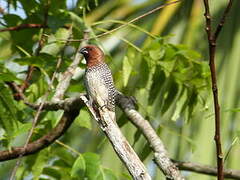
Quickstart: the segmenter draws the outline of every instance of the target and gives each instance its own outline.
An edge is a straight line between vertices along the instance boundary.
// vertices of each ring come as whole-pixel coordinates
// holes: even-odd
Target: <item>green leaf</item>
[[[233,108],[225,110],[225,112],[240,112],[240,108]]]
[[[124,87],[126,87],[132,71],[132,65],[131,65],[127,56],[125,56],[123,60],[123,83]]]
[[[58,9],[55,13],[48,17],[48,22],[47,20],[48,25],[53,31],[54,32],[58,30],[58,29],[63,27],[66,24],[71,22],[70,15],[65,11],[60,10]]]
[[[74,122],[79,126],[82,127],[84,127],[90,130],[92,129],[91,116],[88,114],[90,113],[85,110],[83,108],[80,113],[77,118],[76,118]]]
[[[107,180],[117,180],[118,179],[114,173],[111,169],[104,168],[103,171],[104,178],[102,179]]]
[[[19,80],[13,73],[9,72],[0,72],[0,80],[3,81],[14,81]]]
[[[141,130],[140,129],[136,129],[138,130],[134,133],[134,144],[133,147],[136,143],[140,138],[142,134]]]
[[[148,143],[146,143],[139,154],[139,159],[140,157],[141,161],[144,161],[148,156],[151,152],[152,151]]]
[[[148,83],[149,78],[151,70],[148,64],[146,59],[144,58],[143,58],[139,67],[138,68],[137,70],[135,67],[135,71],[136,71],[139,78],[138,77],[137,87],[145,88]],[[139,83],[140,82],[142,83]]]
[[[16,106],[11,93],[10,93],[8,88],[6,88],[0,81],[0,122],[1,122],[0,124],[4,129],[6,133],[7,137],[7,138],[9,141],[14,137],[14,133],[17,131],[19,122],[18,121],[18,111],[17,106]]]
[[[193,60],[196,62],[197,62],[197,60],[201,58],[201,55],[197,52],[188,48],[187,46],[183,45],[176,45],[176,46],[179,50],[177,53],[177,55],[181,55],[185,57],[186,59]]]
[[[64,17],[60,16],[56,15],[57,16],[49,16],[48,25],[52,30],[53,28],[53,31],[57,31],[58,29],[62,27],[68,22],[69,22],[69,19],[68,18],[63,16]]]
[[[162,69],[164,72],[166,76],[166,77],[170,77],[169,76],[173,70],[175,65],[175,61],[173,60],[169,60],[171,61],[158,61],[158,66],[159,64],[162,68]]]
[[[158,49],[150,50],[149,53],[150,57],[155,60],[159,60],[164,56],[165,52],[166,51],[162,48]]]
[[[225,163],[228,158],[233,147],[234,146],[238,143],[239,143],[239,137],[235,137],[232,142],[229,148],[228,149],[226,154],[224,158],[224,161]]]
[[[70,34],[72,32],[66,29],[61,28],[57,30],[56,29],[56,33],[51,35],[48,37],[48,41],[44,47],[42,48],[41,53],[45,53],[50,55],[55,56],[61,51],[64,46],[64,43],[58,39],[68,39],[68,38]]]
[[[22,20],[20,16],[18,16],[15,14],[4,14],[3,18],[9,27],[14,26],[21,24]]]
[[[49,154],[48,150],[50,149],[47,148],[43,150],[39,153],[38,153],[36,158],[35,161],[34,165],[32,167],[32,171],[34,178],[32,179],[37,180],[38,180],[43,171],[43,170],[46,165],[46,163],[48,159],[48,152]]]
[[[56,162],[58,161],[54,162],[54,165],[58,166],[62,165],[60,166],[72,168],[72,166],[75,160],[75,157],[69,152],[65,150],[67,149],[60,147],[56,148],[53,149],[53,154],[58,156],[60,160],[61,161]]]
[[[161,88],[162,88],[164,83],[166,80],[166,78],[164,72],[160,69],[162,68],[156,68],[156,70],[153,75],[153,79],[152,77],[153,82],[150,89],[149,104],[151,104],[155,101],[157,96],[158,96],[159,92],[161,92]]]
[[[29,101],[34,102],[40,97],[43,95],[44,95],[48,88],[48,85],[45,80],[43,75],[38,75],[39,76],[35,78],[38,78],[37,81],[36,81],[32,84],[31,85],[27,90],[26,93],[27,96]],[[36,74],[37,75],[36,71],[34,74]],[[32,76],[35,77],[34,75]]]
[[[191,91],[189,90],[188,89],[187,95],[188,97],[183,108],[185,109],[183,109],[185,112],[185,121],[188,122],[189,122],[190,118],[191,118],[198,101],[198,94],[196,90]]]
[[[188,97],[187,94],[187,90],[183,90],[182,94],[176,104],[176,107],[173,115],[171,119],[171,120],[175,121],[179,118],[182,111],[184,105]]]
[[[37,11],[39,11],[39,6],[40,4],[35,1],[21,0],[21,4],[23,7],[25,13],[29,16],[36,12]]]
[[[121,174],[124,180],[132,180],[132,178],[129,174],[125,173],[123,173]]]
[[[31,129],[32,125],[31,121],[30,123],[21,124],[20,122],[19,127],[14,133],[13,136],[16,137],[24,133],[26,133]]]
[[[58,1],[60,0],[51,0],[52,5],[53,4],[50,9],[50,10],[54,12],[55,10],[58,11],[62,9],[66,9],[67,8],[66,3],[67,5],[66,0]]]
[[[83,32],[87,27],[86,26],[82,18],[77,14],[73,12],[67,11],[66,11],[70,16],[71,22],[72,22],[74,26],[73,25],[74,29],[73,28],[74,38],[76,34],[77,36],[75,37],[82,38]],[[63,9],[62,11],[64,11]]]
[[[71,170],[71,177],[73,177],[84,178],[85,174],[86,166],[85,161],[82,155],[80,154],[74,163]]]
[[[175,99],[176,98],[178,93],[179,87],[177,83],[173,81],[169,81],[167,93],[163,100],[164,102],[162,107],[161,108],[161,112],[164,113],[166,112],[173,103]]]
[[[10,59],[10,58],[12,55],[12,51],[11,47],[12,43],[10,34],[7,32],[1,32],[0,35],[0,51],[1,49],[0,57],[0,61],[3,60]]]
[[[21,65],[32,65],[46,70],[55,68],[56,64],[56,57],[50,55],[45,53],[43,53],[38,56],[25,57],[19,58],[14,59],[15,62],[20,64]]]
[[[176,55],[176,47],[175,46],[171,44],[167,44],[166,46],[165,44],[165,53],[163,59],[167,61],[174,59],[174,58]]]
[[[59,169],[53,169],[56,167],[46,167],[45,169],[44,167],[43,174],[53,178],[56,179],[61,179],[61,171],[60,173],[61,169],[57,168]]]
[[[97,179],[99,180],[103,179],[103,175],[100,168],[100,159],[99,155],[89,152],[85,153],[83,155],[86,165],[85,177],[89,178],[89,180],[93,180]]]

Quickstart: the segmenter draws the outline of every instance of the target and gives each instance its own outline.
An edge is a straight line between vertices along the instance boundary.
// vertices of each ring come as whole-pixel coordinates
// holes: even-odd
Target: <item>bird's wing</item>
[[[115,101],[116,89],[115,89],[113,80],[111,72],[107,65],[105,63],[104,73],[100,73],[102,74],[102,79],[104,79],[105,86],[107,87],[108,91],[108,95],[107,106],[109,109],[110,110],[114,111],[115,107]]]
[[[106,85],[105,84],[104,80],[101,75],[99,71],[93,71],[89,72],[86,72],[85,79],[85,85],[87,89],[90,101],[92,101],[96,103],[98,107],[101,107],[107,104],[108,98],[108,89]]]

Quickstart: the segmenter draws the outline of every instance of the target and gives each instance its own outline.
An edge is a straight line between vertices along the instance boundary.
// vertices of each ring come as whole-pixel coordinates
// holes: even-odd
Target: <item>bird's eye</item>
[[[80,54],[81,53],[84,55],[88,54],[88,49],[87,48],[83,48],[80,50]]]

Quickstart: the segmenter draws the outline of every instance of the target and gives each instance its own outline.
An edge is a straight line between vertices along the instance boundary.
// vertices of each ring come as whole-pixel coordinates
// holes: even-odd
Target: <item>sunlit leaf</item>
[[[128,82],[132,69],[132,66],[129,61],[127,56],[125,56],[123,60],[123,85],[126,86]]]
[[[91,119],[91,115],[90,117],[89,112],[85,111],[87,110],[82,109],[79,115],[75,120],[74,122],[79,126],[82,127],[84,127],[90,130],[92,129]]]
[[[84,161],[85,159],[86,167],[85,176],[91,180],[98,179],[103,179],[103,175],[100,169],[100,157],[96,154],[88,152],[86,153],[83,154]]]
[[[171,120],[175,121],[179,118],[182,111],[183,106],[187,99],[187,91],[185,90],[184,89],[179,99],[176,104],[176,108],[172,117]]]
[[[82,155],[80,154],[74,163],[72,168],[71,171],[71,176],[73,177],[84,178],[85,174],[86,166],[85,161]]]
[[[32,167],[32,171],[34,178],[32,179],[37,180],[38,180],[40,176],[42,173],[43,169],[45,166],[48,159],[48,148],[47,148],[43,150],[39,153],[38,154],[35,160],[35,162],[33,166]]]
[[[111,169],[104,168],[103,171],[103,180],[118,180],[118,179],[114,173]]]

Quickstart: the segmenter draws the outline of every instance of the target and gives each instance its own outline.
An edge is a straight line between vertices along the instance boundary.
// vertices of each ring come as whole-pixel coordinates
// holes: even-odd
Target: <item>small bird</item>
[[[107,64],[104,62],[105,56],[102,50],[98,47],[94,45],[87,45],[80,50],[80,52],[84,57],[87,63],[87,67],[85,73],[84,81],[90,103],[95,110],[101,108],[101,109],[105,107],[110,111],[115,113],[115,96],[117,91],[116,90],[114,86],[113,79],[111,72]]]

